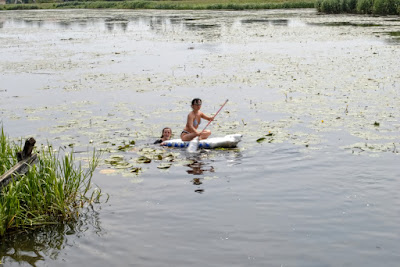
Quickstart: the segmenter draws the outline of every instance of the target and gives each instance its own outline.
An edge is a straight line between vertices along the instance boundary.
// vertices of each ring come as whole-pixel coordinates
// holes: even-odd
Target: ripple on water
[[[365,266],[398,266],[398,209],[399,205],[397,156],[398,138],[398,50],[395,45],[400,21],[382,17],[335,15],[317,15],[315,10],[230,11],[208,12],[105,10],[58,10],[3,12],[0,43],[2,82],[0,86],[2,119],[6,130],[14,138],[33,134],[41,144],[47,139],[56,147],[74,148],[82,161],[88,148],[103,149],[103,162],[93,180],[110,196],[109,202],[101,204],[97,213],[89,214],[79,230],[73,231],[66,226],[54,235],[52,230],[40,231],[37,243],[22,238],[17,242],[1,242],[3,262],[11,266],[37,260],[46,265],[88,265],[189,266],[253,265],[260,266]],[[179,135],[193,97],[203,98],[203,111],[208,114],[215,112],[227,97],[231,100],[210,126],[214,136],[240,131],[244,137],[237,150],[203,151],[193,158],[180,150],[159,151],[151,145],[165,125],[171,126],[175,135]],[[28,257],[14,258],[17,250]],[[42,248],[37,255],[32,252],[36,247]],[[141,155],[151,160],[139,161]]]

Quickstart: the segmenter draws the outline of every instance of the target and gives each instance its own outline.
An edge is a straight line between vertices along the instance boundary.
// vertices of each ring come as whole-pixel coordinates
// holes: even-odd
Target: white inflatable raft
[[[243,134],[234,134],[230,135],[226,135],[225,137],[219,137],[209,138],[204,140],[200,140],[199,143],[199,148],[204,148],[208,149],[217,148],[232,148],[236,147],[239,142],[241,141],[242,135]],[[189,146],[190,141],[183,141],[180,139],[171,139],[173,140],[164,141],[162,144],[163,146],[181,148],[185,148]]]

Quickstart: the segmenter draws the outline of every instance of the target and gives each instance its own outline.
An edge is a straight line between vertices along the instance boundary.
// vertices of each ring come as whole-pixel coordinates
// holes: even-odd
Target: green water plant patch
[[[83,168],[80,163],[76,164],[73,153],[66,153],[62,151],[55,152],[51,146],[42,146],[38,155],[38,162],[32,166],[27,174],[13,180],[6,186],[1,189],[0,200],[0,236],[15,230],[36,227],[43,225],[64,223],[68,221],[72,222],[78,220],[83,207],[99,202],[102,194],[100,189],[92,187],[92,175],[98,163],[100,155],[95,150],[88,160],[88,168]],[[15,157],[15,151],[21,150],[21,145],[13,142],[7,138],[2,129],[1,138],[1,147],[0,156],[2,168],[2,173],[17,161]]]
[[[256,142],[261,143],[265,141],[268,141],[270,144],[273,140],[273,138],[271,138],[275,135],[273,133],[269,132],[269,133],[265,135],[265,137],[258,138],[256,141]]]

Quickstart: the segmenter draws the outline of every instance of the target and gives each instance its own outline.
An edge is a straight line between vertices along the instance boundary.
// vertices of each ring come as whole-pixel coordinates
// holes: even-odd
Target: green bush
[[[118,3],[110,2],[86,2],[84,6],[85,8],[98,9],[116,8],[116,7]]]
[[[319,12],[334,14],[342,12],[342,5],[341,0],[324,0],[319,4],[320,9]]]
[[[341,0],[342,2],[341,4],[342,8],[342,12],[353,13],[355,13],[356,10],[357,0]]]
[[[122,3],[121,4],[121,8],[128,9],[143,9],[147,7],[148,7],[149,3],[144,1],[126,1]]]
[[[7,4],[9,5],[5,5],[4,8],[6,10],[24,10],[39,9],[39,6],[34,4]]]
[[[385,15],[393,15],[397,14],[398,10],[398,7],[395,3],[399,1],[393,0],[374,0],[373,6],[372,10],[374,14]]]
[[[318,0],[315,4],[315,8],[320,12],[327,13],[357,13],[366,14],[389,15],[400,15],[400,0]]]
[[[314,7],[316,8],[318,12],[322,12],[321,8],[322,0],[317,0],[315,3]]]
[[[396,0],[397,11],[397,15],[400,15],[400,0],[398,0],[397,2]]]
[[[373,0],[358,0],[356,7],[357,13],[366,14],[372,14],[373,6]]]
[[[36,0],[36,3],[39,3],[37,4],[42,3],[54,3],[54,0]]]

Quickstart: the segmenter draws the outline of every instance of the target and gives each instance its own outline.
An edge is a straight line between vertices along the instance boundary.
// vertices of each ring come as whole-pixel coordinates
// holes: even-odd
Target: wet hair
[[[162,129],[162,134],[160,138],[163,138],[164,136],[164,130],[169,129],[171,130],[171,135],[172,133],[172,131],[170,127],[166,127]]]
[[[199,98],[194,98],[192,101],[192,105],[197,104],[200,102],[201,104],[202,102],[203,101]]]

